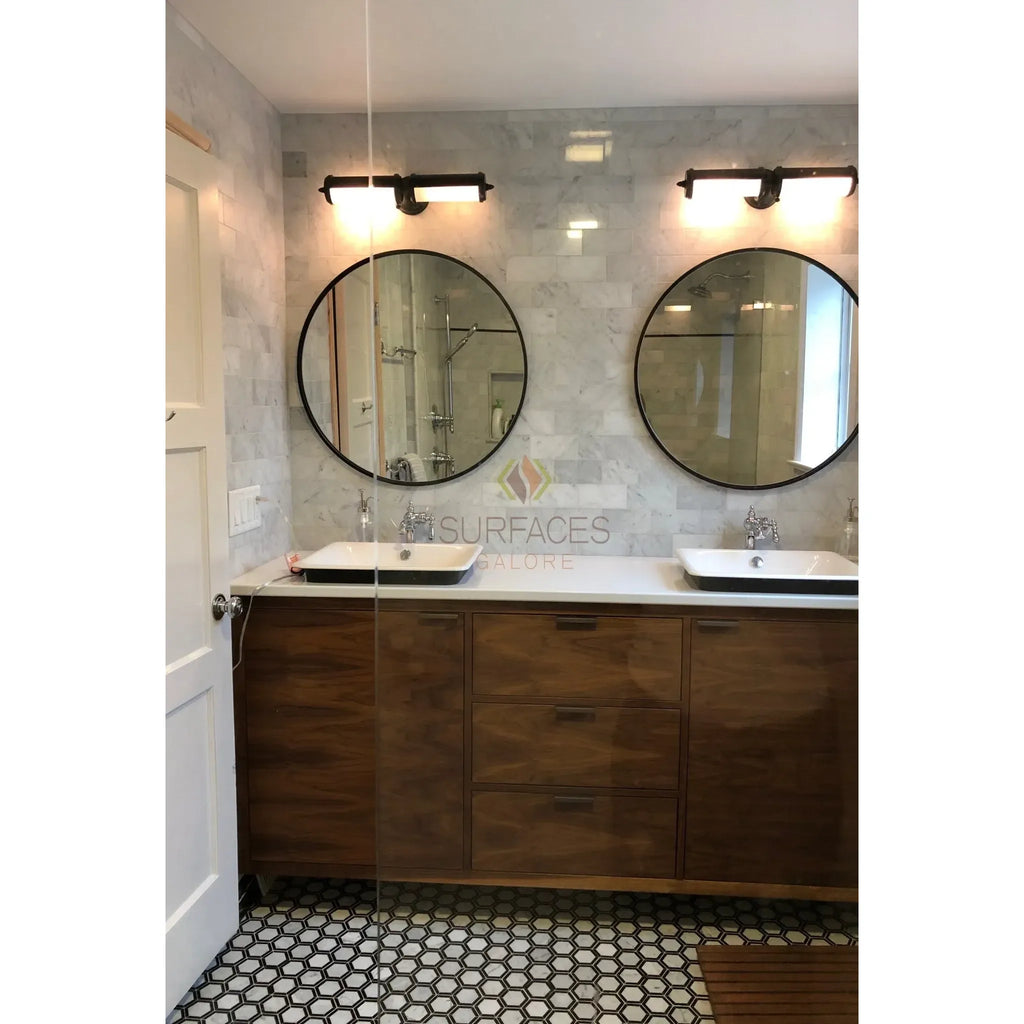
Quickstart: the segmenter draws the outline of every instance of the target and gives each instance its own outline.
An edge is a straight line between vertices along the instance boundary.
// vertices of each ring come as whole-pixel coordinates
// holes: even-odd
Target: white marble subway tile
[[[603,282],[606,278],[606,264],[603,256],[557,256],[555,260],[555,271],[554,275],[558,280],[569,281]]]
[[[509,258],[506,272],[508,283],[550,281],[555,275],[556,260],[554,256],[513,256]]]
[[[579,506],[584,509],[625,509],[629,507],[627,486],[623,484],[579,484],[577,490]]]
[[[576,433],[563,435],[552,434],[544,435],[531,434],[528,455],[544,460],[572,458],[578,457],[580,439]]]
[[[397,159],[409,153],[471,154],[497,186],[483,206],[488,218],[430,218],[435,212],[399,224],[401,244],[443,250],[489,271],[522,323],[530,360],[530,392],[519,427],[494,460],[470,476],[487,476],[491,495],[468,494],[461,479],[436,487],[438,498],[456,508],[495,508],[507,515],[512,505],[493,477],[509,459],[529,451],[545,436],[579,438],[574,458],[534,457],[561,467],[570,478],[543,499],[565,501],[564,510],[578,508],[578,487],[596,485],[595,466],[636,479],[600,479],[600,485],[620,484],[642,488],[626,500],[635,504],[656,493],[673,511],[721,507],[725,491],[686,475],[651,442],[635,409],[630,365],[636,338],[652,304],[672,280],[703,259],[725,250],[798,237],[779,228],[766,211],[725,229],[695,228],[684,223],[678,182],[688,166],[730,165],[749,156],[742,145],[790,140],[793,152],[842,152],[856,121],[856,109],[791,112],[804,126],[781,125],[777,135],[768,130],[772,108],[719,108],[523,112],[438,118],[431,131],[412,132],[408,117],[395,116],[388,146],[376,150]],[[524,259],[567,255],[559,233],[571,219],[596,219],[609,234],[585,233],[580,258],[605,257],[603,279],[571,282],[548,276],[524,276]],[[300,124],[303,146],[292,143],[291,115],[282,118],[287,149],[308,148],[310,176],[336,171],[361,148],[335,136],[332,126],[341,124],[352,135],[366,130],[357,117],[343,123],[329,116]],[[287,249],[292,258],[310,260],[310,278],[316,255],[316,233],[325,222],[324,210],[289,203],[285,208]],[[612,125],[612,154],[602,167],[575,165],[564,161],[565,138],[576,127]],[[822,479],[810,484],[789,516],[805,535],[823,531],[828,515],[802,513],[802,506],[840,503],[837,485]],[[634,530],[623,529],[616,543],[630,552],[670,549],[677,525],[647,520]],[[856,215],[850,203],[814,253],[856,259]],[[317,493],[326,495],[321,476],[352,493],[361,479],[336,459],[316,460]],[[288,330],[300,325],[309,301],[292,301],[300,283],[289,271],[289,295]],[[340,257],[361,258],[365,253],[351,238],[313,293],[339,269]],[[856,461],[851,453],[832,474],[836,480],[856,480]],[[504,136],[491,122],[523,125],[533,148],[525,148],[526,135]],[[712,538],[718,528],[697,517],[689,526]],[[531,407],[543,415],[530,422]],[[829,117],[843,121],[829,129]],[[582,262],[568,272],[582,273]]]
[[[610,229],[600,228],[595,230],[584,230],[582,238],[582,251],[584,256],[605,256],[631,253],[634,233],[632,229]],[[612,280],[612,274],[607,275]]]
[[[531,232],[530,247],[531,253],[535,255],[550,255],[570,257],[582,257],[584,241],[582,237],[571,237],[565,228],[557,229],[536,229]]]

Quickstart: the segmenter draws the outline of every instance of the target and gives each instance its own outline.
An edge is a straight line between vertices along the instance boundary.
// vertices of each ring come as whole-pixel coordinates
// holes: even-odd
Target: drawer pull
[[[556,720],[563,721],[596,721],[596,709],[592,707],[566,706],[555,706],[555,714]]]
[[[553,800],[554,809],[562,811],[592,811],[594,806],[594,797],[590,796],[555,796]]]
[[[737,628],[739,624],[738,620],[719,620],[698,620],[696,624],[700,629],[719,630],[728,630]]]
[[[422,625],[438,625],[454,623],[458,620],[459,613],[435,613],[421,612],[418,616],[418,623]]]
[[[598,625],[597,618],[592,616],[565,616],[561,615],[556,617],[556,628],[559,630],[575,630],[579,631],[592,630],[596,630]]]

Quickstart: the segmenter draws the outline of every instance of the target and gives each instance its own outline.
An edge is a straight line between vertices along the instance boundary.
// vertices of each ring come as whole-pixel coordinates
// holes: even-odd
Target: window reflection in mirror
[[[678,465],[705,480],[737,488],[774,488],[814,472],[833,459],[855,435],[857,423],[857,297],[840,278],[817,261],[784,250],[760,248],[734,251],[701,263],[675,282],[659,299],[642,330],[635,363],[635,392],[645,424],[657,443]]]
[[[450,256],[419,250],[387,252],[346,269],[321,293],[308,314],[300,339],[297,370],[300,394],[308,416],[318,434],[338,456],[362,472],[395,482],[422,484],[453,478],[474,469],[501,445],[518,415],[525,394],[526,359],[521,330],[504,298],[481,274]]]

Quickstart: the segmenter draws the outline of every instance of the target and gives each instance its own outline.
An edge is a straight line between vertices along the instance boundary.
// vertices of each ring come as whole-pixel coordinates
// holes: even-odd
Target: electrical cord
[[[236,671],[242,662],[244,638],[255,597],[267,586],[303,575],[302,571],[291,568],[288,574],[267,580],[255,587],[249,596],[248,602],[239,637],[238,650],[238,660],[233,666],[232,671]],[[287,563],[291,566],[292,557],[299,557],[295,553],[299,551],[294,528],[289,518],[276,498],[265,496],[260,496],[255,499],[260,503],[270,503],[274,504],[287,525],[292,546],[291,552],[285,556]]]
[[[271,584],[293,579],[298,575],[304,575],[301,571],[297,573],[293,572],[265,581],[255,587],[250,595],[239,637],[238,650],[238,659],[232,668],[233,673],[241,665],[245,632],[254,602],[255,597],[265,588]]]

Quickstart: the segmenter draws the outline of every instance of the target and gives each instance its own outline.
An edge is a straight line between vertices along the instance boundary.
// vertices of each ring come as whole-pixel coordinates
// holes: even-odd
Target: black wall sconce
[[[712,193],[745,198],[746,202],[755,209],[767,209],[781,199],[784,187],[787,194],[794,194],[798,189],[807,190],[803,183],[814,183],[811,188],[832,198],[842,198],[853,194],[858,184],[857,168],[853,166],[837,167],[804,167],[788,168],[779,166],[771,170],[763,167],[742,169],[688,170],[683,181],[676,183],[684,189],[686,199]]]
[[[487,191],[495,187],[486,182],[484,172],[465,174],[413,174],[403,177],[397,174],[385,175],[327,176],[320,190],[329,204],[334,204],[334,191],[351,188],[365,189],[370,188],[393,188],[396,208],[407,215],[416,215],[424,211],[430,202],[446,201],[479,202],[485,201]]]

